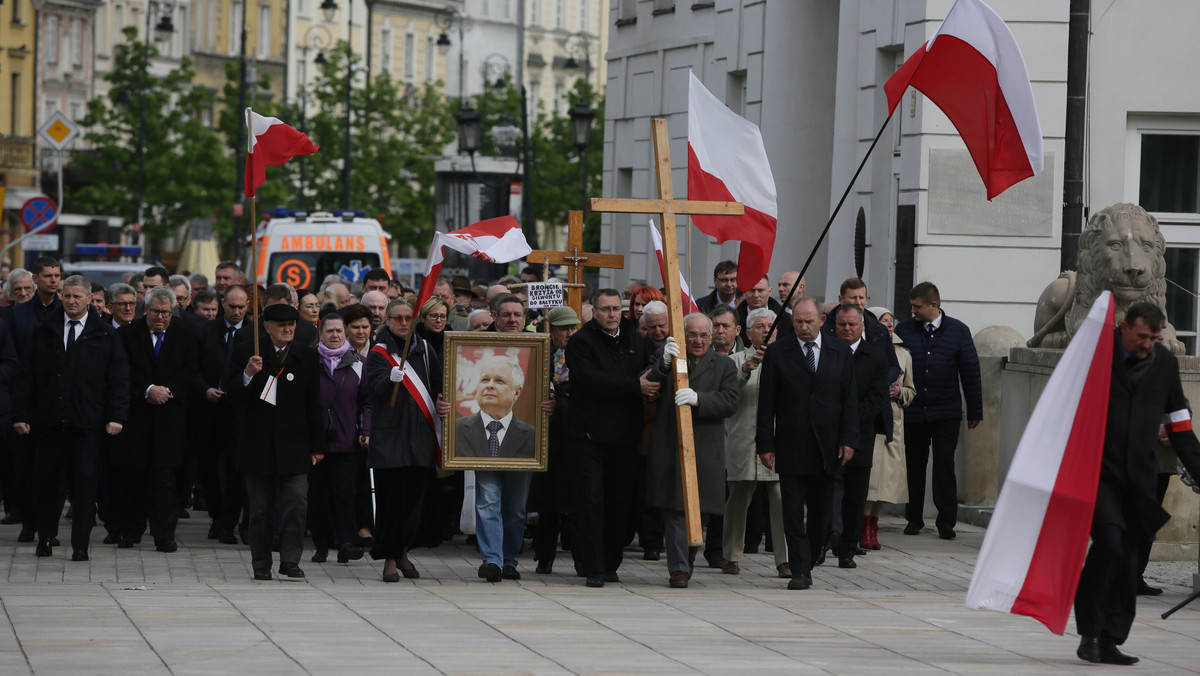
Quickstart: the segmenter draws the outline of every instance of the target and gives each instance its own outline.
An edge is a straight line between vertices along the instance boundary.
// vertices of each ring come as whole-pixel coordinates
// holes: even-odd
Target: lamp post
[[[139,131],[137,151],[138,167],[135,207],[136,223],[139,229],[143,224],[145,173],[146,113],[145,93],[149,80],[149,61],[151,57],[149,46],[151,38],[151,19],[156,10],[163,12],[159,22],[154,28],[155,34],[161,37],[173,34],[175,29],[170,14],[173,4],[149,0],[146,13],[145,48],[145,57],[142,64],[142,85],[139,95]]]
[[[451,42],[448,35],[450,28],[456,26],[459,40],[458,79],[459,91],[459,106],[460,112],[464,107],[464,53],[465,49],[464,34],[465,17],[459,12],[458,8],[452,5],[448,5],[434,14],[434,21],[441,31],[436,44],[443,57],[448,53]]]
[[[345,124],[344,143],[344,158],[342,175],[343,181],[343,209],[349,210],[351,198],[351,114],[353,67],[352,58],[353,0],[348,0],[348,14],[346,52]],[[336,0],[324,0],[319,7],[323,13],[326,22],[332,22],[338,7]]]
[[[306,31],[303,42],[299,47],[302,54],[301,89],[300,93],[301,101],[301,132],[307,134],[306,121],[307,100],[308,96],[306,89],[307,81],[308,53],[314,49],[319,50],[313,63],[321,67],[327,63],[323,51],[332,45],[332,36],[328,28],[323,24],[314,24]],[[300,187],[298,199],[299,204],[302,208],[306,206],[306,155],[301,155],[299,159],[300,167]]]

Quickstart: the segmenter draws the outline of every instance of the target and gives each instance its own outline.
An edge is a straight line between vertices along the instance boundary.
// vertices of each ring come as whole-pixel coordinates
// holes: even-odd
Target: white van
[[[257,258],[256,280],[265,286],[278,282],[288,283],[300,291],[316,291],[328,274],[340,274],[348,284],[363,279],[370,270],[382,267],[391,275],[388,242],[391,237],[377,220],[363,217],[363,211],[319,212],[312,213],[280,207],[264,213],[257,235]]]

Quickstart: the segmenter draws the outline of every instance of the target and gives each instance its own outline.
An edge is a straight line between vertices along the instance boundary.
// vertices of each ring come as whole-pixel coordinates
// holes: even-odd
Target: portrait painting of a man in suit
[[[483,358],[478,365],[479,379],[474,393],[479,409],[476,413],[458,419],[455,423],[455,454],[460,457],[533,459],[535,452],[535,430],[533,426],[518,419],[513,409],[525,386],[525,375],[517,360],[507,356],[496,355]]]

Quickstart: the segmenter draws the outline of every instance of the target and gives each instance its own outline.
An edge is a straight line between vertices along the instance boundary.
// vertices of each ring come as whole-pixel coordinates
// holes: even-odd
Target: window
[[[535,80],[530,82],[529,99],[529,104],[530,108],[529,112],[529,116],[532,120],[536,119],[540,104],[541,87],[540,82]]]
[[[307,16],[305,0],[296,0],[297,14],[300,16],[308,17]]]
[[[228,43],[227,48],[228,54],[233,55],[238,54],[239,50],[239,43],[238,45],[242,22],[243,3],[231,3],[230,10],[230,24],[228,34]]]
[[[257,52],[258,58],[266,58],[270,56],[271,25],[271,11],[269,6],[260,6],[257,30],[258,35],[257,40]]]
[[[13,0],[12,5],[12,23],[17,24],[23,24],[23,7],[24,3],[19,1]]]
[[[562,110],[563,106],[562,104],[565,90],[564,84],[562,82],[555,84],[554,91],[553,112],[556,114]]]
[[[390,26],[385,26],[381,31],[381,68],[383,72],[391,73],[393,68],[393,52],[394,48],[393,41],[393,32]]]
[[[1200,181],[1200,135],[1178,134],[1142,134],[1139,203],[1149,212],[1194,213],[1200,210],[1200,202],[1197,198]]]
[[[427,36],[426,39],[424,61],[424,78],[426,82],[433,82],[435,69],[435,41],[433,36]]]
[[[57,101],[51,98],[46,98],[44,102],[43,120],[48,120],[57,112],[58,108]]]
[[[507,20],[512,18],[512,11],[511,0],[503,0],[503,18]]]
[[[57,64],[59,55],[58,18],[59,17],[52,15],[47,17],[45,33],[46,45],[46,53],[47,63],[52,64]]]
[[[618,26],[636,22],[637,16],[636,8],[637,4],[637,0],[619,0],[620,3],[617,21]]]
[[[73,121],[78,121],[82,119],[83,115],[84,104],[82,100],[76,99],[71,99],[69,103],[69,113],[68,117]]]
[[[415,36],[411,33],[406,33],[404,47],[404,80],[411,83],[415,77]]]
[[[579,0],[580,13],[579,22],[579,28],[580,32],[587,32],[589,28],[589,0]]]
[[[483,17],[487,17],[489,14],[489,8],[490,0],[478,0],[478,8],[479,16]]]
[[[74,67],[81,67],[83,60],[82,54],[83,52],[82,23],[80,19],[73,19],[71,23],[70,32],[70,36],[71,62]]]
[[[540,25],[541,5],[539,0],[529,0],[529,25],[537,26]]]
[[[565,29],[565,0],[556,0],[555,13],[555,27],[558,29]]]
[[[1200,291],[1200,249],[1169,247],[1165,252],[1167,285],[1166,296],[1166,311],[1168,319],[1176,328],[1178,338],[1186,347],[1187,354],[1197,355],[1197,295]]]
[[[24,104],[22,100],[22,82],[20,73],[12,73],[10,78],[11,92],[12,92],[10,104],[10,136],[19,136],[21,128],[21,116],[23,112]]]

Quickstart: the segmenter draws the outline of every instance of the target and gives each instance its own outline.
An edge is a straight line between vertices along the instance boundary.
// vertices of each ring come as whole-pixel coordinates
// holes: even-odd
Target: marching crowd
[[[157,265],[105,289],[76,274],[64,278],[59,261],[42,256],[31,269],[8,271],[0,314],[0,393],[4,430],[0,482],[6,513],[0,523],[20,525],[19,542],[35,542],[36,556],[52,556],[63,508],[70,497],[71,560],[87,561],[94,524],[103,524],[105,545],[139,548],[148,529],[155,550],[175,552],[177,519],[207,510],[210,540],[250,546],[255,579],[270,579],[276,551],[280,576],[301,577],[302,538],[312,537],[312,562],[382,559],[384,581],[420,576],[408,555],[412,547],[435,546],[459,532],[464,500],[463,473],[438,470],[438,442],[430,414],[445,417],[451,406],[442,398],[445,331],[549,332],[551,398],[540,406],[550,431],[548,472],[476,471],[473,477],[475,542],[481,554],[481,579],[519,579],[518,558],[529,535],[537,574],[551,574],[559,550],[569,549],[575,572],[595,588],[617,580],[625,548],[636,538],[646,560],[666,559],[670,587],[686,587],[701,549],[704,564],[736,576],[744,553],[766,549],[791,589],[805,589],[829,552],[841,568],[856,568],[855,558],[880,547],[877,526],[882,505],[908,503],[906,535],[921,533],[926,467],[931,447],[938,536],[953,539],[956,516],[954,457],[964,394],[970,428],[983,417],[978,364],[968,329],[940,311],[937,287],[924,283],[912,289],[913,318],[900,321],[885,307],[868,308],[865,283],[847,279],[834,303],[819,304],[795,271],[781,276],[776,300],[767,277],[739,297],[734,262],[721,262],[714,271],[713,290],[686,319],[679,344],[670,334],[661,290],[638,282],[589,294],[581,317],[566,306],[542,314],[527,309],[521,283],[540,279],[536,269],[473,288],[466,278],[439,279],[432,298],[417,308],[414,292],[375,269],[353,285],[332,274],[314,294],[281,284],[251,287],[236,264],[223,261],[213,275],[172,275]],[[688,548],[675,421],[676,407],[691,406],[704,548]],[[489,418],[489,444],[523,433],[520,420]],[[436,402],[432,413],[402,383],[407,379]],[[674,391],[671,373],[686,367],[691,387]]]

